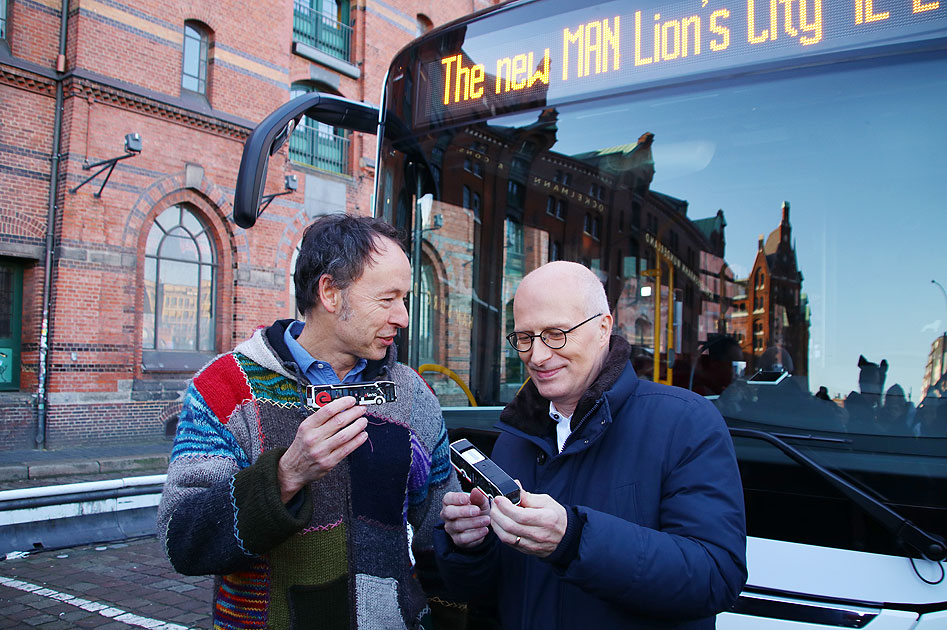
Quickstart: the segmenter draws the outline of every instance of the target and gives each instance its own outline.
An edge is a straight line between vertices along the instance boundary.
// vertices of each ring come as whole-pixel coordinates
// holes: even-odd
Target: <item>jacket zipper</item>
[[[600,398],[584,417],[582,419],[574,431],[571,432],[564,442],[560,454],[564,452],[567,446],[574,442],[574,438],[583,428],[589,419],[597,410],[601,405],[603,399]]]

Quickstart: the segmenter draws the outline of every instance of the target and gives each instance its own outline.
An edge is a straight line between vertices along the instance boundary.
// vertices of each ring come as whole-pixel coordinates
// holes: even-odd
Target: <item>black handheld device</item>
[[[492,498],[499,496],[505,496],[514,504],[518,504],[520,500],[520,489],[517,483],[501,468],[484,454],[467,439],[460,439],[450,444],[450,457],[452,465],[463,478]]]

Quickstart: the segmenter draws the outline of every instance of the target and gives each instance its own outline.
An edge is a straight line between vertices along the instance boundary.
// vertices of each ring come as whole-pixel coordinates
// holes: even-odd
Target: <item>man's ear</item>
[[[330,275],[322,275],[319,280],[318,285],[318,298],[324,309],[330,313],[335,313],[339,311],[342,301],[341,297],[342,291],[334,283]]]
[[[602,339],[604,339],[607,343],[610,338],[612,330],[613,324],[613,317],[610,313],[606,313],[602,318],[600,329],[600,334]]]

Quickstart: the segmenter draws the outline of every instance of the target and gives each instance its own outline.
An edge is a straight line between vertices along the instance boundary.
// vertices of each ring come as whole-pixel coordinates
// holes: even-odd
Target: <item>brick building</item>
[[[496,3],[492,0],[401,1],[289,0],[268,3],[99,0],[0,0],[0,304],[0,449],[147,439],[165,434],[165,423],[177,416],[179,393],[195,368],[248,336],[255,327],[294,313],[290,266],[304,227],[318,214],[339,211],[369,214],[376,139],[307,120],[270,164],[266,193],[292,192],[275,198],[252,230],[244,232],[229,220],[242,143],[256,122],[294,95],[314,89],[376,104],[389,61],[400,48],[424,30]]]
[[[740,344],[746,358],[748,369],[784,370],[806,381],[808,373],[808,354],[810,319],[807,296],[802,290],[803,275],[799,269],[794,242],[792,241],[789,202],[783,202],[780,224],[764,239],[760,236],[756,255],[749,277],[740,281],[741,293],[733,298],[734,310],[730,317],[731,328]]]
[[[441,226],[424,228],[422,293],[425,297],[421,315],[423,332],[420,363],[436,363],[449,369],[468,385],[481,404],[498,404],[511,398],[527,378],[518,354],[500,337],[479,334],[480,329],[512,332],[512,302],[515,289],[527,272],[550,260],[578,260],[598,273],[611,300],[617,331],[634,344],[638,372],[650,378],[654,371],[654,345],[658,345],[659,379],[687,386],[691,363],[708,333],[724,332],[730,297],[735,293],[732,273],[724,260],[723,215],[696,221],[687,216],[688,202],[650,189],[655,167],[651,150],[654,134],[646,133],[628,143],[572,156],[556,151],[558,113],[554,107],[537,111],[535,121],[516,126],[486,123],[439,131],[420,138],[424,151],[430,154],[434,181],[449,180],[430,214],[442,217]],[[464,394],[441,378],[433,384],[443,404],[464,404]],[[407,225],[408,200],[391,199],[391,215],[397,225]],[[709,317],[714,326],[709,331],[699,328]],[[715,266],[712,276],[699,265]],[[476,340],[476,352],[470,352],[470,339]],[[391,173],[406,172],[402,167],[392,167]],[[395,181],[390,187],[396,191],[403,186]]]

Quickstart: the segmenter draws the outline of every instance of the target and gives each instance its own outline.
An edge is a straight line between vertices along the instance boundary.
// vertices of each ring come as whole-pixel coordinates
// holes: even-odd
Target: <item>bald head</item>
[[[554,261],[541,266],[525,276],[517,289],[515,301],[521,294],[538,292],[546,295],[568,308],[578,308],[576,315],[590,316],[596,313],[609,313],[607,298],[602,284],[593,272],[581,264],[565,261]]]

